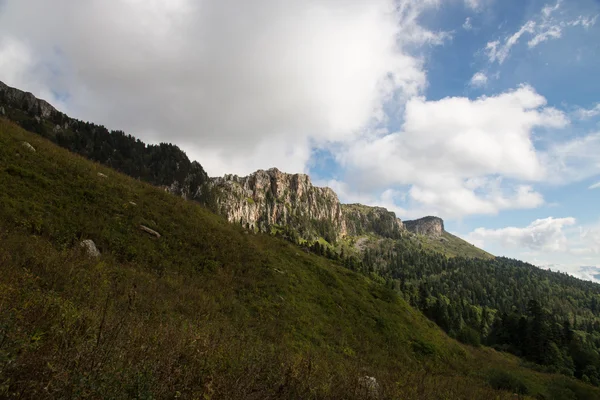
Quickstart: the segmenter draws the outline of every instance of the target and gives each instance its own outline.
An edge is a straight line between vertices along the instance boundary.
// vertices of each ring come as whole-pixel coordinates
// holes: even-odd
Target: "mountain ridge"
[[[122,131],[109,131],[104,127],[70,118],[46,101],[0,82],[0,113],[19,124],[26,129],[37,133],[68,149],[139,179],[161,187],[170,193],[191,200],[198,201],[224,217],[230,222],[239,224],[251,230],[266,232],[285,232],[301,241],[315,241],[321,238],[333,245],[340,239],[347,237],[373,234],[386,238],[397,239],[408,231],[403,223],[393,212],[381,207],[358,204],[342,204],[337,195],[331,188],[313,186],[307,174],[287,174],[275,168],[256,171],[245,177],[229,174],[222,177],[209,177],[198,161],[190,161],[184,152],[172,144],[147,145]],[[433,237],[439,237],[443,231],[443,220],[441,231],[431,231]]]

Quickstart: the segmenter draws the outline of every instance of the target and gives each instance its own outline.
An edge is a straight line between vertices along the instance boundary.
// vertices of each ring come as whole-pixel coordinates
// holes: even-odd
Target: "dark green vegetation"
[[[385,279],[388,286],[399,291],[410,304],[418,308],[453,337],[472,345],[486,344],[513,353],[539,365],[533,367],[573,376],[596,385],[600,384],[600,285],[564,274],[543,270],[527,263],[500,257],[492,259],[457,257],[448,257],[425,249],[413,236],[387,245],[367,250],[357,268],[366,273],[375,273]]]
[[[540,373],[521,367],[517,358],[490,349],[464,346],[451,339],[386,286],[271,236],[249,234],[197,205],[64,151],[0,118],[0,390],[0,397],[41,398],[196,398],[214,399],[323,398],[365,398],[358,377],[374,375],[379,383],[379,398],[426,399],[509,399],[514,391],[545,399],[598,399],[599,390],[565,377]],[[87,257],[78,244],[82,239],[93,239],[103,255],[97,259]],[[142,223],[163,235],[158,239],[138,229]],[[21,142],[30,142],[38,151],[30,152]]]

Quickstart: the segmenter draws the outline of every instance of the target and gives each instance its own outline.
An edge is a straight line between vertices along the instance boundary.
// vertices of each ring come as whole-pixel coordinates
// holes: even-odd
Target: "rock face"
[[[428,216],[416,220],[404,221],[404,225],[408,231],[415,233],[429,236],[434,237],[440,237],[444,231],[444,224],[442,219],[437,217],[432,216]]]
[[[34,114],[43,118],[47,118],[51,116],[53,112],[57,112],[57,110],[47,102],[37,98],[31,93],[12,88],[0,81],[0,100],[3,102],[15,104],[19,104],[20,108],[24,111]],[[4,114],[6,113],[3,107],[2,109]]]
[[[329,188],[313,186],[309,176],[304,174],[288,174],[274,168],[267,170],[260,170],[246,177],[240,177],[233,175],[210,179],[209,183],[201,187],[195,198],[217,213],[226,217],[229,221],[257,231],[268,232],[274,229],[292,230],[304,239],[315,239],[320,236],[331,242],[348,235],[359,235],[371,232],[388,237],[399,237],[403,229],[402,222],[386,209],[359,205],[341,205],[335,192]]]
[[[201,187],[196,197],[217,213],[223,215],[232,223],[238,223],[247,228],[265,232],[279,226],[288,227],[298,232],[301,236],[320,235],[330,240],[345,234],[346,229],[340,203],[335,193],[329,188],[314,187],[306,174],[286,174],[275,168],[267,170],[259,170],[246,177],[239,177],[235,175],[227,175],[223,177],[211,178],[208,184]]]

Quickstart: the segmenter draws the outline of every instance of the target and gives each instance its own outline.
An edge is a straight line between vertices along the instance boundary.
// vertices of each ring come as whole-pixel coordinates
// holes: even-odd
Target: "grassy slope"
[[[451,257],[458,256],[477,258],[493,258],[494,256],[454,235],[444,231],[441,238],[432,238],[421,235],[417,235],[419,243],[422,243],[424,248],[443,253]]]
[[[202,398],[206,399],[331,398],[364,398],[356,379],[363,374],[375,376],[381,384],[381,397],[411,399],[512,398],[511,394],[490,389],[489,375],[511,374],[527,386],[530,393],[555,398],[561,391],[584,398],[600,398],[600,391],[563,377],[544,375],[519,367],[516,358],[486,349],[471,349],[453,341],[391,291],[363,277],[270,236],[249,234],[198,206],[62,150],[0,118],[0,338],[0,397],[51,398]],[[88,259],[77,246],[81,239],[93,239],[103,254],[99,259]],[[163,237],[156,239],[138,229],[141,223],[159,231]],[[37,150],[34,154],[22,146],[22,140],[31,143]]]

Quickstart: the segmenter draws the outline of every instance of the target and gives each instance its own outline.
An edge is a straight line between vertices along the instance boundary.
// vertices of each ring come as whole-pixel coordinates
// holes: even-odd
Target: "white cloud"
[[[545,106],[546,100],[527,85],[492,97],[484,96],[475,100],[456,97],[430,101],[420,98],[413,98],[407,103],[403,117],[404,123],[399,132],[360,139],[349,145],[338,157],[338,161],[347,168],[347,180],[359,190],[367,191],[409,184],[408,203],[411,211],[436,214],[450,219],[473,214],[494,214],[503,209],[539,207],[544,202],[542,196],[529,185],[517,181],[540,181],[546,179],[546,166],[538,156],[531,140],[532,130],[537,127],[555,128],[564,126],[568,121],[561,112]]]
[[[488,42],[486,46],[486,51],[490,62],[496,62],[502,64],[508,56],[512,47],[514,46],[525,33],[533,33],[537,24],[533,21],[529,21],[522,26],[519,30],[509,37],[505,39],[503,44],[498,40],[492,42]]]
[[[464,236],[466,240],[497,255],[503,255],[524,260],[541,267],[550,268],[555,271],[559,270],[587,280],[600,281],[598,277],[600,270],[600,222],[578,225],[573,217],[559,218],[547,217],[549,218],[535,220],[526,227],[509,227],[497,229],[478,228]]]
[[[363,192],[357,191],[349,186],[347,183],[334,179],[330,180],[315,181],[314,184],[318,186],[325,186],[334,190],[342,203],[347,204],[359,203],[382,207],[394,212],[396,216],[407,215],[407,210],[397,205],[400,201],[405,200],[406,194],[398,190],[388,189],[384,190],[378,195],[374,195],[373,192]]]
[[[423,2],[414,0],[377,0],[366,2],[351,0],[290,1],[260,0],[249,2],[238,0],[199,2],[188,0],[96,0],[82,1],[58,0],[49,8],[44,0],[6,0],[0,15],[0,42],[19,43],[19,53],[4,44],[2,55],[13,53],[0,61],[0,79],[53,100],[51,92],[69,93],[71,100],[66,111],[78,117],[121,129],[147,140],[185,143],[189,151],[204,164],[210,174],[247,173],[257,168],[275,165],[286,170],[305,170],[311,145],[350,139],[368,125],[384,117],[383,106],[390,101],[399,101],[421,93],[427,82],[422,59],[405,50],[428,43],[440,44],[448,37],[448,33],[428,31],[419,25],[418,17],[425,8],[437,6],[437,0]]]
[[[465,21],[462,26],[463,28],[464,29],[468,31],[472,29],[473,27],[471,22],[471,18],[469,17],[468,16],[465,20]]]
[[[509,227],[498,229],[493,229],[477,228],[467,236],[468,240],[482,248],[491,242],[500,244],[503,248],[525,248],[533,250],[538,250],[556,252],[562,252],[567,251],[567,238],[562,229],[567,226],[571,226],[575,224],[575,219],[570,217],[566,218],[558,218],[548,217],[548,218],[536,220],[526,227],[521,228],[517,227]]]
[[[539,44],[552,38],[556,39],[561,37],[562,33],[561,27],[557,25],[553,25],[548,27],[536,35],[535,37],[528,41],[529,48],[533,48]]]
[[[474,87],[482,87],[487,85],[488,79],[487,75],[481,71],[474,74],[470,81],[470,85]]]
[[[593,118],[599,115],[600,115],[600,103],[597,103],[595,106],[589,109],[579,108],[575,111],[575,115],[580,119],[588,119]]]
[[[593,190],[591,189],[596,189],[600,188],[600,182],[597,182],[597,183],[590,185],[588,189]]]
[[[546,166],[548,181],[559,184],[571,182],[576,182],[593,177],[600,174],[600,131],[562,142],[552,144],[545,152],[540,154],[540,156]]]
[[[491,63],[497,62],[501,64],[507,59],[512,49],[524,35],[529,35],[534,36],[527,43],[530,49],[535,47],[542,43],[552,39],[557,39],[562,37],[564,28],[578,26],[580,25],[587,29],[595,24],[597,16],[592,18],[581,16],[573,20],[561,20],[552,15],[561,7],[562,2],[559,0],[556,4],[544,6],[539,14],[527,22],[515,33],[501,40],[499,39],[487,43],[485,49],[488,58]]]
[[[582,26],[586,29],[588,29],[593,26],[594,26],[599,16],[600,15],[596,15],[593,17],[586,17],[580,16],[576,19],[568,22],[565,24],[568,26],[577,26],[581,25]]]

